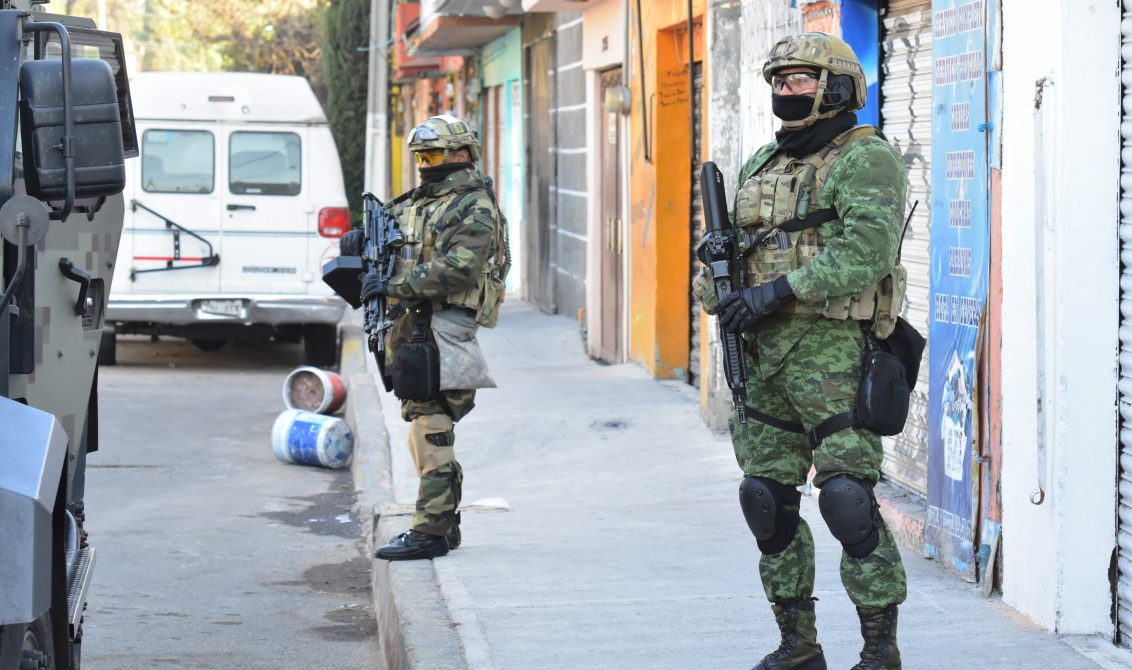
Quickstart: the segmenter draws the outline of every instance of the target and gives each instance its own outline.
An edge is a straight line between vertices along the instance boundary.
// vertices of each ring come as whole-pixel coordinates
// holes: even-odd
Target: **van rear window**
[[[144,132],[142,144],[142,189],[147,192],[168,193],[211,193],[214,188],[215,156],[215,139],[210,131],[152,129]]]
[[[298,134],[287,132],[233,132],[230,139],[230,154],[229,187],[233,194],[291,196],[299,194],[301,190],[301,141]]]

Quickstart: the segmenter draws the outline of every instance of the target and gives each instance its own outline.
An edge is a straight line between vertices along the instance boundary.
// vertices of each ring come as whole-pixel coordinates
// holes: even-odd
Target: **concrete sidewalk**
[[[475,670],[749,668],[778,644],[777,630],[757,577],[758,552],[737,505],[738,471],[727,436],[710,433],[699,417],[695,392],[684,384],[656,382],[635,365],[603,366],[585,357],[574,321],[544,315],[524,303],[507,303],[498,329],[480,334],[498,389],[480,392],[476,410],[457,426],[457,454],[465,470],[462,548],[439,560],[396,563],[373,561],[374,595],[389,669],[471,668]],[[1053,669],[1132,668],[1132,655],[1099,638],[1060,638],[1037,629],[997,599],[986,599],[942,566],[905,551],[911,594],[901,610],[900,639],[906,669],[1036,667]],[[395,398],[375,389],[373,376],[360,371],[361,349],[356,340],[344,350],[343,372],[350,383],[350,416],[360,437],[354,468],[361,509],[376,511],[370,545],[406,528],[416,486]],[[813,528],[818,554],[817,607],[820,638],[832,669],[854,665],[861,642],[855,613],[838,580],[840,547],[824,526],[814,499],[804,496],[803,513]]]

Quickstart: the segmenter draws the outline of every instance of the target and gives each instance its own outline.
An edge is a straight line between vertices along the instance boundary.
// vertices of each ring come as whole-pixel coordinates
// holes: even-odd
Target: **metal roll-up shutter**
[[[1125,3],[1122,37],[1124,59],[1122,77],[1124,92],[1123,106],[1125,113],[1121,127],[1122,142],[1121,219],[1119,234],[1121,241],[1121,298],[1119,403],[1121,420],[1120,435],[1120,477],[1118,481],[1118,538],[1117,625],[1119,638],[1125,646],[1132,646],[1132,112],[1132,57],[1132,7]]]
[[[908,289],[903,315],[921,334],[928,335],[931,261],[930,253],[932,90],[931,0],[891,0],[884,20],[882,99],[881,115],[883,132],[905,159],[909,179],[908,208],[919,201],[902,246],[902,262],[908,273]],[[886,477],[922,495],[927,495],[928,365],[922,364],[911,404],[907,426],[901,435],[883,439],[885,456],[881,471]],[[923,361],[929,360],[925,350]]]
[[[553,35],[533,42],[526,50],[526,87],[528,116],[524,119],[527,124],[527,157],[526,222],[522,242],[524,246],[522,257],[524,275],[521,283],[527,299],[546,313],[557,312],[554,297],[555,290],[552,257],[555,210],[552,200],[551,186],[555,178],[554,155],[551,151],[553,127],[552,113],[555,91],[553,75],[556,49],[555,39]]]
[[[702,111],[705,101],[701,93],[703,89],[703,69],[702,62],[694,62],[693,100],[694,112],[692,171],[691,228],[690,263],[691,272],[690,277],[695,277],[699,272],[702,265],[696,256],[696,250],[702,239],[704,223],[700,180],[702,141]],[[690,342],[688,376],[689,383],[698,388],[700,384],[700,324],[701,304],[693,292],[691,293],[690,332]]]

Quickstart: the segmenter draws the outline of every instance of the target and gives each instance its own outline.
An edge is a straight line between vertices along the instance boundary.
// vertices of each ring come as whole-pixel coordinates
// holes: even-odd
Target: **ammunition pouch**
[[[818,314],[826,318],[838,320],[852,320],[871,323],[871,334],[882,341],[887,338],[895,331],[898,315],[903,306],[907,283],[907,272],[903,266],[897,264],[891,272],[875,284],[854,295],[831,299],[822,307],[796,302],[784,306],[778,311],[793,314]]]

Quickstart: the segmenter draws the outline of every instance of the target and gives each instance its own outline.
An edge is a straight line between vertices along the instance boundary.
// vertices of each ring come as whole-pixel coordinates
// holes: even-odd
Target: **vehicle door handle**
[[[240,204],[227,204],[227,211],[246,210],[256,211],[256,206],[252,205]]]
[[[87,301],[87,296],[91,281],[89,273],[75,266],[73,262],[66,258],[60,258],[58,264],[60,271],[66,278],[79,284],[80,288],[79,294],[74,309],[75,316],[83,316]]]

